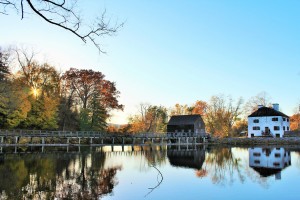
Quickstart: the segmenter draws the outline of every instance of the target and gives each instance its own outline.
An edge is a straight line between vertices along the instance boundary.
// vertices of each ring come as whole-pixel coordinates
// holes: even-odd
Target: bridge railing
[[[138,138],[136,137],[147,138],[152,138],[175,137],[173,138],[180,137],[198,137],[203,136],[203,133],[180,132],[156,133],[147,133],[131,134],[127,134],[111,133],[92,131],[52,131],[32,130],[0,130],[0,136],[6,136],[35,137],[74,137],[93,138],[102,137],[133,137]]]

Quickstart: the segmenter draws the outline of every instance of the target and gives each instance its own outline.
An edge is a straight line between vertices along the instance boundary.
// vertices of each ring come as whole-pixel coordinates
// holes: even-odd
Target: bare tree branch
[[[89,41],[97,48],[100,53],[106,53],[102,50],[101,45],[98,40],[102,37],[107,36],[111,36],[115,34],[123,27],[124,23],[119,23],[111,24],[110,19],[106,20],[106,11],[103,12],[101,17],[96,19],[98,20],[92,25],[88,25],[83,22],[78,11],[76,10],[77,0],[0,0],[0,14],[8,15],[9,13],[8,8],[16,10],[17,12],[21,11],[21,19],[23,19],[26,12],[26,10],[30,10],[41,18],[48,23],[63,29],[71,33],[82,40],[85,44]],[[16,3],[19,1],[20,4]]]

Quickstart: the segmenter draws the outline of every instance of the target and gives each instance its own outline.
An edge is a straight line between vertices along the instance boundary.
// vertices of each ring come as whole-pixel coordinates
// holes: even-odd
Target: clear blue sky
[[[108,55],[99,55],[96,48],[90,43],[86,44],[68,32],[50,25],[33,15],[28,15],[21,21],[19,16],[13,14],[6,16],[0,14],[0,46],[15,44],[31,46],[40,53],[40,58],[55,65],[58,69],[65,70],[71,67],[82,68],[89,68],[103,72],[109,80],[115,81],[121,93],[120,102],[125,105],[125,111],[114,115],[113,122],[124,123],[128,115],[136,112],[136,106],[142,102],[170,107],[177,103],[184,104],[191,104],[197,100],[208,101],[212,95],[224,94],[230,95],[235,99],[242,96],[245,101],[263,91],[267,92],[272,98],[272,102],[279,103],[282,111],[289,115],[293,114],[294,109],[299,104],[300,70],[300,1],[253,0],[249,1],[231,0],[198,0],[193,1],[167,0],[163,1],[129,0],[92,0],[86,1],[82,0],[82,15],[88,18],[101,13],[105,9],[112,20],[126,21],[125,25],[117,36],[103,39],[102,44]]]

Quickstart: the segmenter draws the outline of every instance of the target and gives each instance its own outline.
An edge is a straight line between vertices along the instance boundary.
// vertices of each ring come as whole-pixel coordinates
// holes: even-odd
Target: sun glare
[[[32,92],[36,99],[38,96],[38,89],[34,88],[32,88]]]

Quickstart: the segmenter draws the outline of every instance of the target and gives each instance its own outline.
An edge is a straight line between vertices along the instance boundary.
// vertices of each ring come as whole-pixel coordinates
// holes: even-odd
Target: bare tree
[[[109,36],[113,35],[122,27],[124,23],[117,23],[112,24],[110,20],[106,18],[106,12],[104,11],[101,17],[97,18],[94,24],[85,24],[82,19],[77,9],[77,0],[0,0],[0,14],[8,15],[11,10],[15,10],[20,15],[22,20],[26,14],[33,13],[37,15],[45,21],[50,24],[61,28],[71,33],[81,39],[85,43],[88,41],[92,42],[99,51],[101,53],[105,53],[97,39],[100,37]]]
[[[271,102],[271,98],[267,92],[262,92],[258,94],[257,95],[252,97],[245,103],[244,108],[244,112],[246,115],[245,117],[250,114],[256,110],[257,110],[259,105],[270,107],[273,104],[269,103]]]

